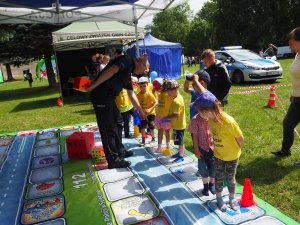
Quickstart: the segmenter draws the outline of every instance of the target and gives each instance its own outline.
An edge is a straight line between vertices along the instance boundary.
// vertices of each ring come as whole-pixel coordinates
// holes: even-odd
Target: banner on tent
[[[108,38],[113,39],[135,39],[135,32],[122,32],[118,31],[116,32],[110,31],[112,32],[100,32],[96,33],[96,32],[80,34],[62,34],[57,36],[53,36],[53,42],[56,43],[67,41],[85,40],[96,39],[98,40],[99,38],[108,39]],[[142,36],[144,35],[140,32],[137,32],[138,36]]]

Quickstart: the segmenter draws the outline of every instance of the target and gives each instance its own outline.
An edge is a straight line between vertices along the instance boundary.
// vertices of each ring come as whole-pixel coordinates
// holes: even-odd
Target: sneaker
[[[271,153],[275,155],[275,156],[282,157],[290,156],[291,154],[291,152],[289,151],[285,152],[287,151],[278,150],[280,151],[272,151]]]
[[[131,157],[133,155],[133,151],[127,150],[123,151],[125,152],[124,157],[125,158]]]
[[[126,168],[130,166],[131,164],[131,162],[125,160],[120,158],[117,158],[115,161],[115,162],[108,164],[108,169],[119,168]]]
[[[171,158],[178,158],[179,156],[179,152],[177,152],[177,153],[171,156]]]
[[[179,163],[184,161],[184,158],[180,156],[179,156],[172,162],[175,163]]]
[[[229,201],[230,207],[232,210],[237,211],[241,208],[240,207],[236,199],[234,198],[235,199],[230,199]]]
[[[222,198],[223,197],[217,197],[217,205],[219,209],[223,212],[225,212],[227,210],[227,206],[224,202]]]
[[[145,146],[145,142],[143,142],[139,144],[140,147],[144,147]]]

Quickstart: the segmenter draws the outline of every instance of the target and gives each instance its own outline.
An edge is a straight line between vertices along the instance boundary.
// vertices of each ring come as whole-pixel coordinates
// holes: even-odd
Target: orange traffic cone
[[[62,97],[61,99],[60,96],[57,100],[57,105],[60,107],[64,106],[63,105]]]
[[[270,87],[270,91],[269,100],[267,106],[264,106],[270,108],[274,108],[276,107],[276,103],[275,99],[276,95],[275,91],[276,89],[276,85],[275,87],[274,85]]]
[[[246,178],[244,184],[243,192],[241,197],[240,202],[241,206],[245,208],[250,207],[257,205],[255,201],[253,196],[252,189],[251,185],[250,180],[249,178]]]

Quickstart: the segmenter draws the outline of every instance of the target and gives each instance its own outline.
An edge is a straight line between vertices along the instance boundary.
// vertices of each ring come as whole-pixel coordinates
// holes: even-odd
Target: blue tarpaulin
[[[179,43],[174,43],[161,40],[154,37],[150,34],[147,34],[143,40],[138,41],[139,51],[140,49],[140,55],[146,52],[148,54],[150,66],[150,71],[156,71],[159,77],[177,79],[181,77],[181,59],[182,45]],[[130,56],[135,57],[137,56],[136,47],[136,42],[128,47],[127,52]],[[145,46],[143,45],[145,41]]]

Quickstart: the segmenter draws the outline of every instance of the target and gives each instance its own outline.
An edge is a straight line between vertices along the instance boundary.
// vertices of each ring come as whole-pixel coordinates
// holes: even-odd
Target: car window
[[[215,52],[215,58],[220,60],[221,54],[220,52]]]
[[[253,60],[262,59],[262,57],[261,57],[257,54],[253,52],[245,50],[242,50],[238,51],[230,51],[230,55],[236,60],[240,61]]]
[[[228,59],[229,55],[225,53],[222,53],[221,58],[222,61],[226,61]]]

